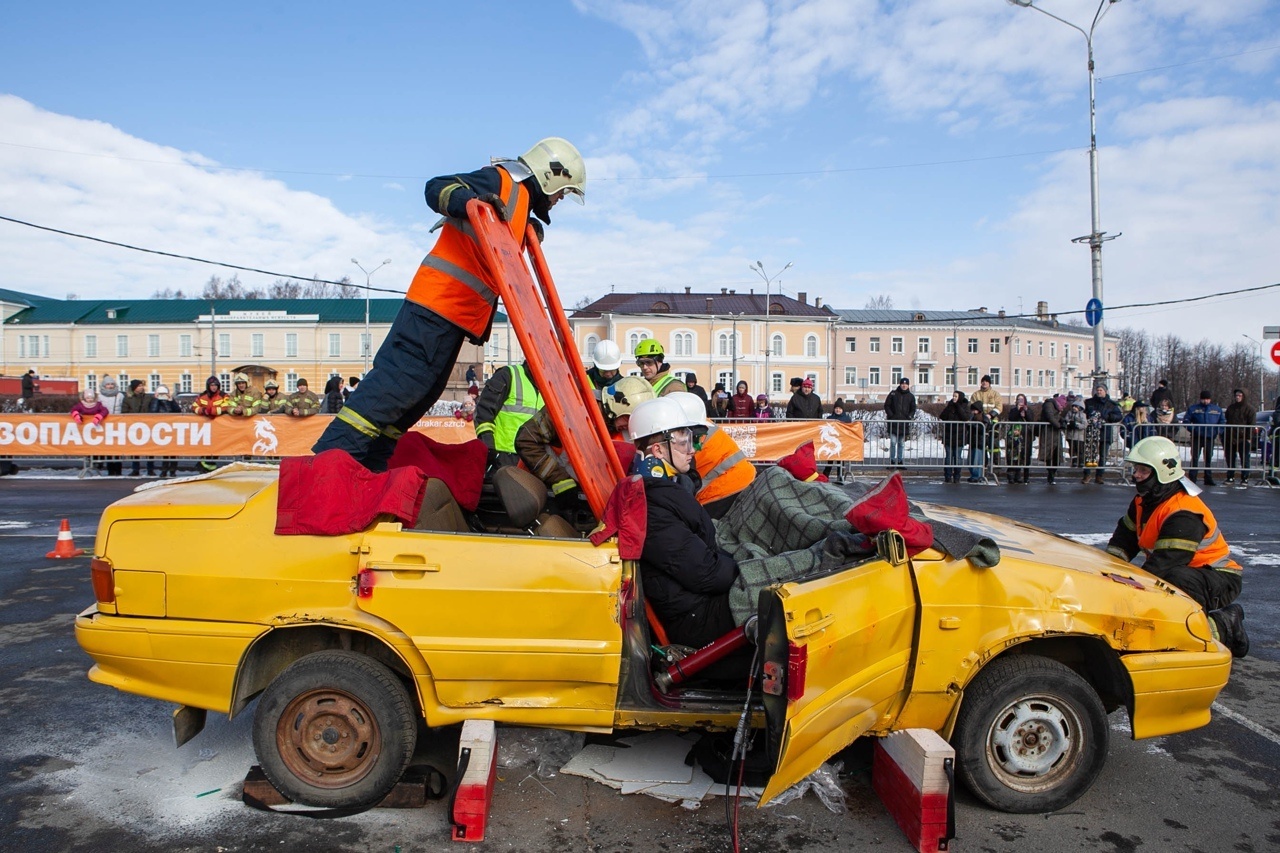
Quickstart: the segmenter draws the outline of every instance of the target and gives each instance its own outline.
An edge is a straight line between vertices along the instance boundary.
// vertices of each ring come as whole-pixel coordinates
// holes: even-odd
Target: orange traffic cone
[[[61,522],[54,551],[46,553],[46,558],[68,558],[77,557],[85,554],[85,550],[76,548],[71,532],[68,520],[64,518]]]

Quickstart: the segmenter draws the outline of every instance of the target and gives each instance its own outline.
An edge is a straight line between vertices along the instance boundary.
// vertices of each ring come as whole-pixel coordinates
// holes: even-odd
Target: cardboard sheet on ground
[[[724,795],[725,787],[713,781],[700,767],[687,765],[684,760],[697,738],[670,732],[653,732],[619,740],[618,745],[590,744],[560,769],[562,774],[578,776],[602,783],[625,794],[641,793],[672,803],[696,804],[709,795]],[[740,796],[749,801],[757,801],[762,789],[743,788]]]

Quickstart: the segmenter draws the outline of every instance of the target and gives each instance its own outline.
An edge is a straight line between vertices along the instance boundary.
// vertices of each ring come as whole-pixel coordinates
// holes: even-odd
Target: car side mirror
[[[904,538],[898,531],[890,529],[878,533],[876,539],[876,547],[878,556],[883,560],[891,565],[896,566],[902,565],[908,561],[907,549]]]

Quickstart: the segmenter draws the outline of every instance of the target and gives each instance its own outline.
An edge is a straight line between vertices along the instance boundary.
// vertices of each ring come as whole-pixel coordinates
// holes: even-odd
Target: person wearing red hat
[[[814,383],[812,379],[807,377],[802,380],[800,389],[792,397],[787,406],[786,419],[806,419],[817,420],[823,418],[823,412],[821,400],[814,392]]]

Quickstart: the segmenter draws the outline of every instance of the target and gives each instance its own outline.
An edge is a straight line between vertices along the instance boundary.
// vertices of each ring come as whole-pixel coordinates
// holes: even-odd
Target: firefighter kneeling
[[[1125,458],[1133,467],[1133,478],[1137,492],[1125,516],[1120,519],[1107,547],[1108,552],[1129,561],[1141,552],[1147,555],[1142,569],[1184,591],[1205,609],[1219,640],[1230,649],[1234,657],[1245,657],[1249,648],[1242,606],[1234,602],[1242,588],[1242,567],[1229,557],[1229,547],[1211,511],[1198,496],[1202,490],[1185,477],[1177,446],[1165,436],[1152,436],[1139,441]]]

